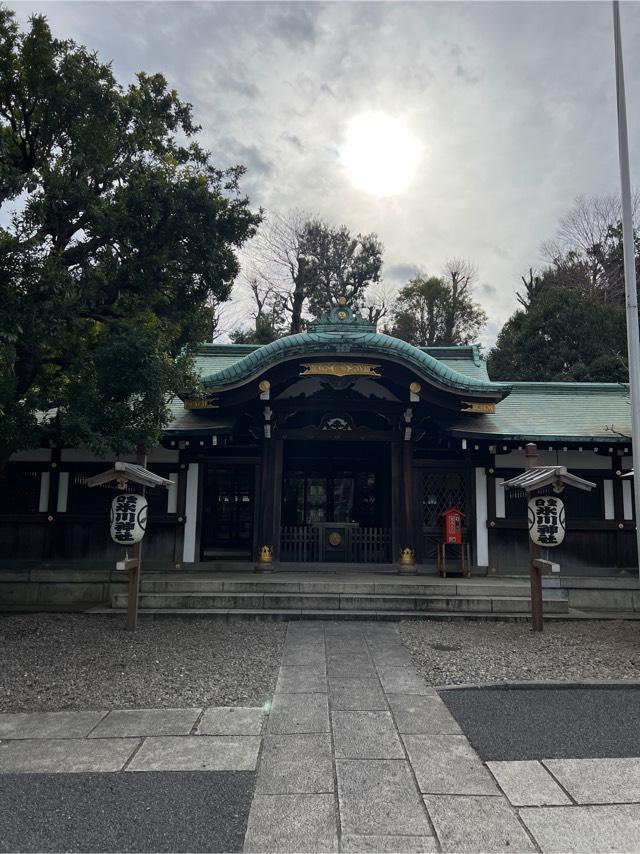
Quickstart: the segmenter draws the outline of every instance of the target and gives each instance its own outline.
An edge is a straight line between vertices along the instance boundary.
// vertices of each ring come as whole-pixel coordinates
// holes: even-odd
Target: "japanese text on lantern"
[[[553,547],[561,544],[565,535],[565,517],[564,504],[559,498],[538,496],[530,499],[528,505],[529,531],[532,541],[540,546]]]
[[[125,545],[135,544],[143,538],[146,526],[147,508],[147,502],[144,497],[133,494],[120,494],[113,500],[111,510],[111,536],[115,542]]]

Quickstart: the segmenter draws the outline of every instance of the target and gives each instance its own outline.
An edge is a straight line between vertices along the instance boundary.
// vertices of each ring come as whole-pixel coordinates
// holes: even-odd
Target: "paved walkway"
[[[386,623],[342,622],[333,623],[293,622],[289,624],[275,697],[267,726],[245,841],[245,852],[419,852],[640,851],[640,759],[535,761],[482,763],[437,693],[415,673],[394,625]]]
[[[205,710],[196,708],[0,714],[0,773],[86,773],[132,771],[255,771],[260,749],[264,712],[262,708],[212,707]]]
[[[0,773],[121,772],[124,780],[129,772],[258,771],[244,842],[245,852],[493,852],[640,851],[640,758],[560,759],[482,762],[435,691],[415,672],[394,624],[358,622],[290,622],[275,694],[265,726],[265,710],[228,708],[0,714]]]

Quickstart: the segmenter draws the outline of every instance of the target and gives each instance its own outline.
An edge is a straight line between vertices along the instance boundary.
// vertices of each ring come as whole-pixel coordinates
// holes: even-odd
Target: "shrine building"
[[[176,399],[160,446],[149,451],[148,468],[173,482],[170,488],[149,491],[149,519],[144,544],[145,565],[158,568],[315,568],[399,570],[402,554],[406,571],[433,572],[446,510],[458,509],[474,575],[526,573],[528,569],[525,492],[502,489],[502,482],[523,471],[525,443],[538,443],[540,464],[559,464],[597,485],[591,492],[565,491],[566,537],[560,549],[563,573],[602,576],[637,566],[631,480],[620,477],[632,468],[628,387],[618,383],[492,382],[477,346],[417,347],[385,334],[346,305],[338,305],[303,331],[264,345],[207,344],[199,350],[196,361],[206,393],[201,399]],[[65,562],[88,567],[114,564],[123,551],[109,537],[109,509],[115,491],[107,487],[87,488],[86,480],[113,464],[113,458],[97,458],[82,448],[40,447],[13,455],[0,490],[0,540],[4,560],[35,564]]]

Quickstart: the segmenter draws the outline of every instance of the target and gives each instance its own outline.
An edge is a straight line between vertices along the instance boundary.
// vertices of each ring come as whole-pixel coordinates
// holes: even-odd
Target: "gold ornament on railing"
[[[265,564],[272,564],[273,556],[271,547],[264,545],[259,552],[258,563]]]
[[[404,566],[413,566],[415,561],[415,554],[413,549],[407,547],[401,550],[400,564]]]

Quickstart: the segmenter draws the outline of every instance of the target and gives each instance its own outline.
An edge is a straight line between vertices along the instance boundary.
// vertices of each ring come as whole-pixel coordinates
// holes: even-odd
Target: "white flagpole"
[[[620,21],[619,0],[613,0],[613,12],[618,128],[619,154],[621,189],[624,264],[629,374],[632,421],[632,437],[634,481],[634,500],[639,568],[640,573],[640,339],[635,262],[635,250],[632,211],[627,121]]]

